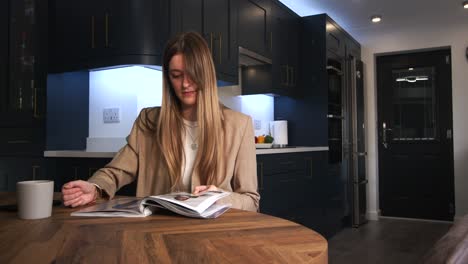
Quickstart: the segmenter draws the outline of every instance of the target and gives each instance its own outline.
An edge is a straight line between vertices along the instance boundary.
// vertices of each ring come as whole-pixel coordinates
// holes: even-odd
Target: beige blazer
[[[156,121],[160,111],[159,107],[143,109],[134,124],[130,134],[127,138],[127,143],[105,167],[97,171],[88,181],[99,185],[111,199],[115,194],[115,192],[123,186],[137,180],[136,196],[140,197],[163,194],[170,192],[171,182],[156,143],[153,135],[142,131],[137,124],[148,118]],[[222,199],[222,203],[231,203],[233,208],[254,211],[258,210],[260,197],[257,188],[256,157],[252,121],[250,117],[241,113],[228,109],[223,109],[225,126],[224,135],[224,163],[221,170],[224,174],[224,180],[216,187],[232,192],[229,196]],[[199,176],[193,173],[191,181],[192,191],[195,186],[203,185]]]

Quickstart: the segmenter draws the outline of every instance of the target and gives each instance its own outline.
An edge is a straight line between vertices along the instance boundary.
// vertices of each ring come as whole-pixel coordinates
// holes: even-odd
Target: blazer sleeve
[[[254,132],[252,123],[252,119],[249,117],[242,120],[246,123],[240,127],[244,127],[240,146],[234,166],[234,174],[231,183],[233,191],[228,197],[223,198],[222,202],[231,203],[233,208],[236,208],[251,211],[258,211],[260,196],[257,189],[257,173],[256,154],[254,140]]]
[[[111,162],[104,167],[95,172],[93,176],[88,179],[88,182],[96,184],[101,188],[110,199],[114,197],[117,190],[135,180],[137,176],[139,164],[138,138],[141,133],[139,123],[141,123],[143,116],[146,116],[146,111],[145,109],[140,112],[138,117],[134,123],[130,133],[126,138],[127,144],[121,148]]]

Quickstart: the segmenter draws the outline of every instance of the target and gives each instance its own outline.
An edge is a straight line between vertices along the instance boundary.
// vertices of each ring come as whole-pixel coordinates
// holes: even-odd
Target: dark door
[[[377,57],[379,153],[379,184],[380,206],[382,215],[401,217],[444,220],[453,220],[454,210],[454,182],[452,124],[451,73],[450,49],[406,54],[382,56]]]

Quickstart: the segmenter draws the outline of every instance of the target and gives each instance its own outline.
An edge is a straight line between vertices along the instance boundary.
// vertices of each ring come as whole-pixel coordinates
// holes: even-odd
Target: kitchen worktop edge
[[[117,152],[91,152],[84,150],[48,150],[44,152],[44,157],[55,158],[113,158]],[[328,146],[314,147],[309,147],[301,146],[299,147],[278,148],[262,149],[256,149],[256,154],[259,155],[269,154],[290,153],[300,152],[323,151],[328,151]]]

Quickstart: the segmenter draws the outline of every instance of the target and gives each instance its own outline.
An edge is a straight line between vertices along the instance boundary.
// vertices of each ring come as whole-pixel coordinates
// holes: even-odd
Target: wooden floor
[[[347,264],[360,263],[358,264],[375,263],[384,264],[389,263],[393,264],[420,263],[422,258],[435,242],[446,233],[452,224],[441,222],[431,222],[423,221],[382,218],[378,221],[370,221],[359,228],[346,228],[334,236],[329,241],[329,264]]]

